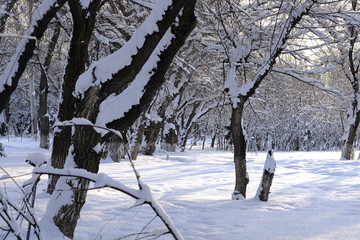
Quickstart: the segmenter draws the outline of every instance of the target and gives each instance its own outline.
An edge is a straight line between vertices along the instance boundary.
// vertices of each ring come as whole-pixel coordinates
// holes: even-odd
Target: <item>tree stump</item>
[[[270,193],[270,189],[274,175],[275,170],[276,166],[276,161],[274,160],[272,150],[269,150],[268,153],[264,166],[264,169],[262,178],[259,186],[257,195],[258,195],[260,200],[262,201],[266,201],[268,200],[268,196]]]

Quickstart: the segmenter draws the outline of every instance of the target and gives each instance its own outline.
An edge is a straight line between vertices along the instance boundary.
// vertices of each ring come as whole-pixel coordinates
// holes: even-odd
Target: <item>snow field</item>
[[[220,240],[237,239],[313,239],[360,239],[360,161],[350,161],[340,160],[340,152],[275,152],[274,156],[277,166],[268,202],[261,202],[254,198],[260,181],[266,156],[266,152],[248,153],[248,171],[250,178],[246,201],[231,201],[231,195],[234,185],[234,169],[232,152],[193,149],[184,153],[170,153],[167,161],[166,153],[159,151],[153,157],[140,155],[135,164],[143,182],[150,186],[154,197],[163,207],[185,239],[195,240],[206,239]],[[114,239],[140,232],[155,216],[149,206],[133,207],[135,201],[121,193],[110,189],[93,189],[88,192],[88,199],[83,209],[75,234],[75,239]],[[32,167],[25,162],[26,155],[33,152],[43,152],[48,158],[51,152],[36,148],[39,144],[25,139],[20,143],[17,138],[7,142],[4,138],[3,143],[8,156],[0,159],[0,166],[14,176],[31,173]],[[137,182],[128,161],[123,160],[120,164],[107,159],[102,162],[100,170],[130,187],[137,188]],[[45,192],[47,176],[39,184],[36,205],[37,216],[40,220],[49,197]],[[19,196],[19,190],[10,180],[1,180],[1,190],[5,189],[9,196],[15,198]],[[154,219],[144,231],[163,227],[159,219]],[[15,178],[20,184],[32,175]],[[52,239],[47,230],[46,239]],[[138,235],[134,235],[126,239],[135,239]],[[170,235],[159,239],[171,239]],[[44,222],[42,228],[47,228]]]

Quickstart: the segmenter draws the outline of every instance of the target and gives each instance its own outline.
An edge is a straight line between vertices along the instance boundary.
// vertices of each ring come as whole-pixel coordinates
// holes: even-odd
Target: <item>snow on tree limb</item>
[[[225,86],[228,91],[229,96],[233,104],[233,107],[236,107],[236,105],[240,100],[240,96],[247,98],[253,95],[255,91],[260,84],[271,70],[275,62],[276,58],[280,55],[289,36],[292,30],[296,25],[300,21],[304,15],[308,14],[311,8],[315,3],[317,1],[311,0],[307,0],[306,2],[295,7],[291,11],[285,25],[282,29],[279,37],[273,43],[270,48],[270,52],[265,58],[262,65],[258,70],[253,80],[248,82],[240,87],[236,87],[236,64],[230,62],[230,67],[227,80],[226,78]],[[239,58],[239,64],[241,59]]]
[[[127,186],[103,173],[99,174],[92,173],[82,169],[66,168],[68,169],[56,169],[49,167],[37,167],[32,171],[36,174],[44,174],[61,176],[66,177],[73,177],[82,178],[94,182],[96,188],[107,187],[121,192],[137,200],[135,205],[147,204],[153,209],[156,214],[162,221],[168,229],[171,235],[176,239],[184,239],[178,229],[176,228],[171,219],[166,213],[159,203],[153,198],[150,187],[139,180],[140,186],[139,184],[140,190],[135,189],[127,187]]]
[[[155,4],[153,2],[141,0],[131,0],[131,2],[133,2],[139,5],[149,9],[153,9]]]
[[[90,87],[101,84],[107,81],[112,79],[114,74],[116,74],[118,71],[131,64],[133,60],[133,56],[137,54],[139,50],[143,47],[147,39],[146,38],[154,33],[159,31],[157,23],[162,20],[166,12],[172,5],[172,0],[166,0],[164,1],[157,1],[157,2],[150,15],[136,32],[132,36],[131,38],[124,46],[114,53],[92,64],[87,71],[82,74],[77,81],[74,95],[81,97]]]
[[[140,100],[144,92],[143,90],[154,73],[152,69],[156,68],[158,61],[160,61],[159,56],[162,51],[169,45],[173,36],[173,35],[169,29],[142,69],[135,79],[120,95],[112,94],[107,98],[100,104],[100,111],[98,117],[96,121],[96,125],[104,126],[108,123],[120,118],[124,117],[124,114],[130,110],[132,106],[140,103]],[[114,113],[114,108],[116,110]]]
[[[309,0],[304,3],[294,8],[289,17],[286,24],[282,30],[280,37],[278,39],[273,45],[269,54],[265,59],[264,64],[259,68],[254,80],[250,82],[242,87],[240,87],[239,94],[243,96],[250,96],[254,94],[256,89],[264,78],[265,78],[272,68],[276,58],[280,55],[289,36],[292,30],[301,19],[305,15],[309,12],[311,8],[315,3],[317,1]]]
[[[19,79],[24,71],[28,61],[30,60],[36,47],[36,41],[33,40],[33,38],[40,39],[47,28],[47,25],[66,1],[64,0],[44,0],[33,13],[31,22],[30,26],[27,31],[23,35],[29,37],[23,38],[18,46],[15,53],[10,60],[7,65],[4,71],[0,77],[0,112],[5,108],[10,97],[10,96],[15,90],[17,86]]]
[[[286,69],[275,67],[273,67],[272,71],[279,73],[287,75],[292,77],[300,81],[315,87],[326,92],[331,94],[343,98],[341,99],[346,99],[347,97],[339,91],[333,88],[329,88],[325,86],[327,84],[323,82],[323,81],[307,77],[300,76],[300,75],[294,72],[290,69]]]

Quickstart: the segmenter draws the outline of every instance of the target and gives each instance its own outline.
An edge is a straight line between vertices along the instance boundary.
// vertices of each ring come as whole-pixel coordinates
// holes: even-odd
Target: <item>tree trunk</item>
[[[166,45],[158,56],[159,61],[153,69],[153,73],[146,84],[143,88],[143,94],[138,96],[137,103],[131,106],[131,109],[123,110],[120,115],[114,120],[109,120],[103,123],[106,127],[115,129],[122,132],[128,129],[134,122],[149,106],[152,98],[164,82],[164,76],[173,58],[183,44],[190,33],[194,28],[196,23],[196,19],[194,15],[194,9],[196,1],[192,0],[186,1],[174,1],[173,5],[167,9],[162,19],[157,20],[158,31],[147,34],[143,46],[139,48],[137,53],[131,56],[131,63],[119,69],[117,73],[111,75],[111,79],[100,85],[90,85],[82,96],[76,99],[76,105],[72,104],[72,110],[76,110],[71,114],[77,118],[86,119],[95,124],[98,118],[103,112],[100,112],[100,105],[109,96],[113,94],[121,95],[130,83],[132,83],[147,61],[150,56],[158,45],[161,39],[170,27],[174,38],[171,39],[171,43]],[[72,238],[81,209],[85,201],[89,182],[82,179],[70,178],[61,178],[56,185],[56,190],[49,202],[49,205],[57,206],[59,209],[50,209],[51,213],[45,215],[51,215],[56,212],[53,220],[63,234],[67,237]],[[66,127],[62,132],[67,129],[75,129],[73,134],[70,132],[69,138],[70,142],[68,154],[65,165],[69,167],[84,169],[88,171],[96,173],[98,171],[101,153],[95,151],[101,142],[100,134],[95,131],[93,127],[87,126]],[[82,8],[74,1],[69,1],[70,8],[72,9],[73,18],[77,18],[76,13],[73,8]],[[101,69],[102,65],[94,63],[100,72],[107,70]],[[92,71],[92,76],[95,83],[96,81],[96,71]],[[73,70],[78,70],[83,67],[69,66]],[[61,191],[63,186],[70,188],[69,191]],[[81,33],[82,28],[75,34],[83,34],[84,32]],[[94,6],[94,0],[89,6]],[[82,46],[82,41],[76,43]],[[67,107],[62,103],[61,108]],[[69,91],[72,98],[73,91]],[[178,14],[182,9],[182,15]],[[178,20],[177,24],[174,23],[177,18]],[[90,15],[91,19],[96,17]],[[79,50],[79,54],[84,52]],[[71,76],[76,76],[76,72]],[[74,79],[73,85],[77,79]],[[70,147],[72,141],[73,145]],[[85,27],[88,30],[92,30]]]
[[[211,148],[214,148],[215,146],[215,142],[217,134],[216,132],[215,132],[211,140]]]
[[[142,117],[140,122],[136,133],[136,137],[134,140],[133,147],[132,145],[131,152],[131,158],[132,160],[136,160],[142,144],[144,131],[145,129],[145,119],[146,118]]]
[[[156,141],[158,140],[158,136],[161,128],[162,122],[158,122],[150,121],[150,124],[145,128],[144,135],[145,139],[144,137],[145,142],[143,148],[142,146],[141,152],[145,155],[147,155],[152,156],[156,149]]]
[[[58,199],[59,204],[63,204],[57,213],[54,217],[54,222],[65,236],[73,239],[75,228],[80,215],[81,210],[86,200],[88,186],[90,181],[79,178],[66,178],[64,181],[71,189],[72,196],[70,197],[71,201],[64,205],[61,198]],[[77,126],[75,129],[75,133],[73,137],[73,146],[76,146],[67,158],[73,157],[75,168],[80,168],[96,174],[98,172],[101,153],[95,152],[94,149],[96,145],[100,142],[100,136],[91,126]],[[61,195],[63,182],[59,180],[59,184],[56,185],[56,189],[53,195],[57,196]]]
[[[231,125],[232,127],[232,134],[234,146],[234,152],[235,174],[235,187],[232,198],[235,200],[244,199],[246,198],[246,190],[249,179],[247,174],[246,163],[246,139],[243,130],[242,122],[242,118],[244,106],[245,101],[246,101],[244,97],[242,97],[240,102],[237,105],[237,107],[232,109]]]
[[[34,83],[34,78],[32,73],[30,76],[29,89],[30,107],[30,115],[31,133],[32,137],[36,142],[37,140],[37,135],[38,131],[37,122],[37,113],[35,99],[36,95]]]
[[[48,83],[47,72],[49,68],[54,50],[60,34],[60,25],[56,24],[53,30],[52,36],[50,40],[46,57],[44,63],[41,67],[40,88],[39,114],[40,122],[40,148],[49,149],[49,131],[50,133],[49,124],[49,118],[47,102],[48,90]]]
[[[183,133],[180,137],[180,145],[181,143],[180,147],[180,151],[182,152],[185,152],[186,148],[186,146],[189,134],[190,133],[187,132]]]
[[[122,161],[120,160],[125,158],[125,148],[124,143],[121,138],[116,135],[112,135],[109,139],[108,148],[109,154],[110,152],[110,158],[115,162],[119,162]]]
[[[355,158],[354,147],[354,142],[356,137],[356,133],[360,122],[360,111],[357,111],[354,115],[356,116],[352,116],[352,114],[349,114],[348,118],[354,118],[354,120],[351,124],[350,122],[347,127],[348,129],[344,135],[343,140],[342,152],[341,157],[343,159],[352,160]]]
[[[178,140],[177,131],[172,127],[168,127],[166,132],[163,133],[162,148],[167,151],[170,152],[175,152]],[[165,125],[168,124],[170,123],[165,123]]]
[[[70,1],[69,4],[74,23],[73,31],[68,55],[67,59],[68,59],[62,86],[62,100],[59,107],[58,120],[62,122],[63,121],[74,119],[75,103],[75,99],[73,95],[75,88],[75,84],[80,75],[84,72],[86,64],[88,60],[88,47],[89,43],[95,23],[97,10],[100,6],[100,0],[97,0],[92,3],[90,11],[83,11],[79,1]],[[51,160],[51,166],[55,168],[63,168],[71,143],[71,130],[68,126],[64,128],[60,128],[55,132]],[[58,179],[58,176],[51,176],[49,185],[48,186],[48,192],[52,193]]]
[[[258,195],[260,200],[263,201],[267,201],[268,199],[268,195],[270,194],[270,190],[272,183],[276,166],[276,163],[272,156],[272,152],[271,149],[268,153],[264,166],[264,169],[262,178],[259,186],[257,195]]]

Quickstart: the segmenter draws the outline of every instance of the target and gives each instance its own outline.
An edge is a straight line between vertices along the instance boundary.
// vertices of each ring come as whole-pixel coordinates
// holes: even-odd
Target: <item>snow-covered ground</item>
[[[268,202],[261,202],[253,198],[259,185],[266,153],[248,153],[248,171],[250,178],[247,200],[239,201],[230,200],[234,184],[234,167],[231,152],[193,149],[184,153],[173,153],[157,152],[155,156],[140,156],[135,163],[143,181],[151,186],[154,196],[164,208],[184,237],[191,240],[210,239],[216,240],[245,239],[328,239],[360,239],[360,160],[350,161],[340,160],[340,152],[274,152],[274,158],[278,162]],[[95,189],[89,191],[87,202],[84,207],[73,239],[117,239],[134,233],[147,232],[154,228],[163,227],[158,218],[151,222],[154,217],[152,210],[146,206],[131,208],[135,201],[121,193],[109,189]],[[7,156],[0,158],[0,166],[14,176],[31,173],[32,167],[24,162],[28,153],[42,152],[49,158],[50,152],[37,148],[38,144],[28,139],[10,139],[2,139]],[[136,188],[137,184],[129,162],[124,160],[120,164],[105,159],[101,165],[101,171],[129,186]],[[37,217],[41,219],[49,196],[44,192],[47,180],[44,176],[39,186],[36,202]],[[19,189],[9,180],[0,180],[0,188],[11,197],[19,197]],[[14,178],[19,184],[31,177],[31,175]],[[135,235],[125,239],[135,239],[140,236]],[[159,239],[171,239],[170,235]]]

